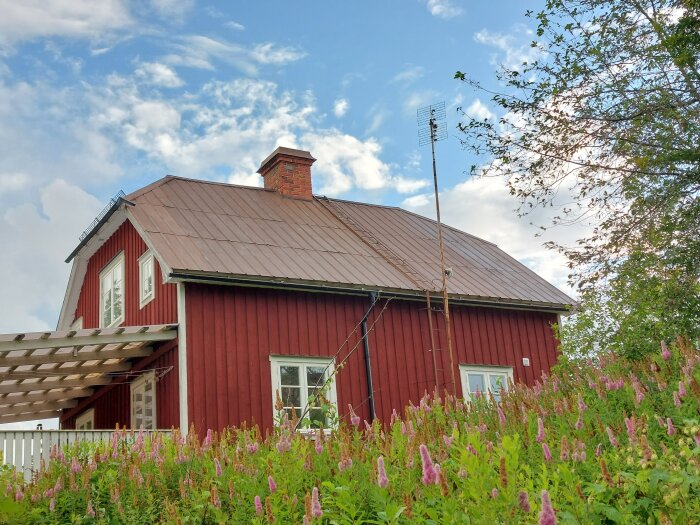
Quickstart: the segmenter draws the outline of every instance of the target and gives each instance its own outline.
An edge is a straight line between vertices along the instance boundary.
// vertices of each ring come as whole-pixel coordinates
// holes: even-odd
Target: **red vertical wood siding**
[[[177,301],[175,284],[164,284],[159,264],[155,261],[154,274],[155,298],[142,308],[140,307],[139,290],[139,273],[138,260],[148,247],[130,222],[126,221],[117,230],[89,260],[75,313],[75,319],[83,316],[83,328],[94,328],[100,325],[99,312],[100,283],[99,275],[103,268],[117,255],[123,251],[125,263],[124,272],[125,326],[177,323]]]
[[[99,326],[100,271],[118,254],[124,252],[124,270],[125,326],[177,323],[177,300],[175,284],[163,284],[159,263],[155,261],[154,273],[155,298],[141,309],[140,305],[138,260],[148,247],[130,222],[126,221],[89,260],[75,313],[75,319],[83,316],[83,328],[95,328]],[[130,426],[130,387],[128,381],[114,386],[106,386],[97,390],[93,396],[82,401],[76,409],[65,411],[61,421],[61,428],[74,428],[76,416],[91,408],[95,408],[95,428],[100,429],[114,428],[116,424]],[[143,363],[148,362],[147,369],[173,367],[171,371],[158,382],[156,393],[158,428],[168,428],[179,425],[179,399],[177,359],[177,343],[164,343],[173,347],[153,362],[150,357],[134,361],[133,370],[143,368]]]
[[[336,384],[340,414],[346,415],[348,403],[364,418],[369,418],[365,367],[359,323],[369,304],[368,298],[186,283],[186,299],[189,419],[200,433],[209,428],[217,429],[246,422],[268,428],[272,426],[272,396],[270,355],[334,356],[353,328],[357,329],[336,359],[337,364],[353,348],[357,348],[338,375]],[[455,374],[458,394],[462,393],[458,364],[500,365],[513,367],[515,380],[531,384],[555,362],[557,344],[550,325],[556,321],[556,315],[536,312],[457,306],[452,307]],[[398,410],[435,388],[433,360],[430,350],[430,335],[425,305],[420,302],[392,300],[379,318],[384,302],[379,302],[368,321],[377,417],[387,419],[394,408]],[[434,312],[434,320],[439,389],[449,388],[452,378],[447,351],[443,317]],[[530,357],[532,367],[522,367],[522,357]]]

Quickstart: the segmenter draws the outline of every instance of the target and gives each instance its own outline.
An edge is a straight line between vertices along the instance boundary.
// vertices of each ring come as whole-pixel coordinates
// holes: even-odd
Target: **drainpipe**
[[[370,422],[373,422],[376,416],[375,407],[375,402],[373,384],[368,336],[367,319],[376,300],[376,292],[370,292],[370,308],[362,319],[361,328],[365,361],[366,375],[368,390],[368,394],[370,418]]]

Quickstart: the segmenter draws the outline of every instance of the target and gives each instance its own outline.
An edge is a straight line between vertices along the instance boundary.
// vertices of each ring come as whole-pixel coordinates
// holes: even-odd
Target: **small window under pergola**
[[[96,387],[109,384],[118,375],[128,373],[132,366],[131,359],[145,357],[152,354],[152,344],[177,338],[177,324],[140,326],[46,332],[7,334],[0,334],[0,424],[58,417],[62,410],[76,406],[80,399],[91,395]]]

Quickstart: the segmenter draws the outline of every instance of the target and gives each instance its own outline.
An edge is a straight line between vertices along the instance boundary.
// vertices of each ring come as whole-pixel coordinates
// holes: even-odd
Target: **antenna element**
[[[456,386],[452,339],[447,285],[448,271],[445,264],[444,245],[440,210],[435,150],[435,143],[447,138],[445,103],[444,101],[421,108],[417,110],[418,133],[420,146],[430,143],[432,152],[432,164],[435,196],[437,229],[441,270],[441,279],[444,309],[445,328],[452,380],[452,392],[456,397]]]

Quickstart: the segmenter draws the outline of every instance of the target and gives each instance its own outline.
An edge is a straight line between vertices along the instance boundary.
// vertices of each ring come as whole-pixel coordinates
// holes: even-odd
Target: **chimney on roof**
[[[310,153],[311,152],[283,147],[279,147],[264,160],[257,172],[264,178],[264,188],[273,190],[287,197],[308,200],[312,200],[311,167],[315,160]]]

